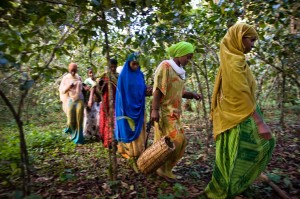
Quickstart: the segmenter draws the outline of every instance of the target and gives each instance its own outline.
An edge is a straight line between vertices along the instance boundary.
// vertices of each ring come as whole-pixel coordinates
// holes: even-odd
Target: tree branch
[[[297,85],[300,89],[300,82],[298,82],[298,80],[294,77],[288,73],[287,73],[279,67],[278,67],[274,64],[269,61],[260,53],[256,53],[256,54],[258,57],[259,58],[263,61],[271,66],[277,70],[282,73],[287,77],[288,77],[292,80],[293,80],[294,83],[297,84]]]
[[[45,67],[48,68],[53,59],[54,59],[56,51],[60,48],[67,38],[67,35],[73,34],[76,31],[81,27],[81,25],[79,26],[73,30],[70,34],[68,34],[70,31],[70,29],[67,30],[60,39],[59,41],[54,48],[49,59],[46,64]]]
[[[20,119],[21,117],[21,112],[23,107],[24,101],[28,93],[29,89],[28,89],[23,93],[22,93],[19,103],[18,110],[17,114]]]
[[[33,1],[39,2],[48,3],[52,4],[63,5],[72,7],[81,8],[80,6],[74,4],[66,3],[59,1],[44,0],[35,0]]]
[[[1,80],[0,84],[1,84],[9,79],[19,72],[20,71],[17,71],[13,73],[7,77]]]
[[[82,7],[75,4],[65,3],[60,1],[58,2],[59,1],[44,0],[35,0],[33,1],[47,3],[51,4],[62,5],[71,7],[83,9],[83,8],[89,12],[90,12],[97,15],[97,16],[101,16],[100,14],[96,12],[85,7]],[[90,3],[87,1],[85,1],[85,3]]]
[[[5,103],[12,113],[14,117],[18,124],[20,121],[18,118],[18,115],[13,106],[6,96],[2,91],[1,89],[0,91],[0,95]]]

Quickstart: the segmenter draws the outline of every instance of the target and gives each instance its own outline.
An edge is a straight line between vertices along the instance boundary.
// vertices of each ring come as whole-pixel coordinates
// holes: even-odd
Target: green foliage
[[[7,135],[4,135],[4,132],[1,132],[1,142],[4,144],[1,144],[0,153],[1,161],[8,160],[19,160],[19,145],[18,134],[14,133],[16,129],[12,128],[8,128],[11,129],[7,131]],[[10,131],[11,130],[13,131]]]
[[[38,156],[49,155],[55,156],[58,148],[61,153],[66,153],[74,150],[75,145],[66,138],[62,133],[62,131],[53,131],[53,126],[49,126],[45,128],[35,127],[33,124],[25,126],[26,138],[30,160],[32,165],[34,164]],[[6,184],[19,178],[20,172],[20,164],[19,166],[20,158],[20,149],[18,136],[18,132],[15,127],[6,127],[1,133],[0,161],[1,163],[0,176],[7,176],[3,180],[1,185],[5,186],[9,184]],[[70,176],[67,172],[64,176],[62,173],[63,178],[69,179]]]
[[[279,73],[286,76],[290,88],[295,89],[299,91],[300,84],[299,79],[299,73],[297,68],[298,56],[300,49],[298,46],[300,39],[300,34],[291,34],[291,22],[292,18],[299,18],[299,4],[294,1],[288,1],[282,0],[280,1],[259,1],[249,3],[245,8],[247,11],[246,15],[249,19],[249,21],[255,21],[258,26],[258,31],[260,35],[259,48],[256,49],[257,57],[263,64],[260,68],[265,68],[267,66],[271,66],[273,70],[269,70],[269,76],[278,76]]]
[[[22,198],[27,199],[42,199],[42,197],[36,194],[31,194],[28,196],[24,197],[22,191],[17,190],[13,192],[14,193],[9,194],[10,197],[16,199],[24,199]]]
[[[286,178],[285,176],[283,180],[285,187],[288,187],[289,188],[292,184],[290,179],[287,175]]]
[[[281,180],[281,176],[276,174],[269,173],[268,175],[267,173],[268,178],[276,183],[279,183]]]
[[[195,171],[192,171],[190,174],[193,179],[197,180],[201,178],[201,174],[200,176],[199,172]]]
[[[170,185],[166,182],[162,182],[159,187],[162,189],[164,189],[168,187]]]
[[[0,177],[3,178],[2,185],[4,186],[8,184],[11,179],[16,178],[20,175],[20,169],[19,165],[20,159],[20,148],[19,143],[18,134],[15,133],[15,129],[13,128],[8,128],[10,129],[6,132],[6,136],[2,130],[1,135],[0,133],[1,138],[0,157],[1,157],[0,161],[1,165],[0,173]]]
[[[25,80],[23,84],[20,86],[20,90],[29,90],[34,84],[34,80]]]
[[[30,125],[25,128],[29,128],[33,130],[27,132],[26,136],[28,144],[28,147],[29,151],[33,151],[42,152],[55,149],[59,147],[61,152],[67,151],[74,147],[72,144],[65,144],[65,146],[61,148],[62,143],[68,142],[66,138],[67,136],[68,135],[63,135],[62,132],[53,132],[53,130],[47,130],[36,128],[32,125]]]
[[[174,198],[173,194],[168,193],[170,194],[163,194],[161,189],[160,191],[159,189],[159,192],[158,199],[174,199],[175,197]]]
[[[25,197],[24,199],[42,199],[42,197],[38,195],[34,194],[30,194],[30,195]]]
[[[174,196],[179,198],[183,198],[188,197],[188,189],[184,186],[179,183],[175,183],[174,187],[173,185]]]
[[[169,185],[168,183],[164,182],[163,181],[160,185],[159,191],[158,189],[159,194],[158,198],[161,199],[169,199],[180,198],[184,198],[188,197],[189,193],[188,194],[188,189],[184,186],[179,183],[175,183],[172,189],[173,189],[173,194],[164,194],[162,190],[166,189]]]
[[[65,169],[60,175],[59,177],[62,182],[69,181],[70,179],[70,181],[75,179],[74,173],[73,175],[72,173],[72,169]]]

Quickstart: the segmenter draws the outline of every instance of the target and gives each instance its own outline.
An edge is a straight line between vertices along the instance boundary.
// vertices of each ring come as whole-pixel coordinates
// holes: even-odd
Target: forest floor
[[[188,144],[184,156],[174,169],[174,173],[180,177],[176,182],[168,182],[154,174],[146,176],[133,170],[129,161],[117,155],[117,181],[109,181],[108,172],[109,163],[107,150],[102,147],[101,143],[92,140],[79,147],[70,142],[61,130],[65,120],[62,114],[54,117],[57,122],[50,122],[37,127],[38,122],[25,127],[29,133],[27,139],[31,164],[32,198],[131,198],[158,198],[162,199],[181,198],[204,198],[198,195],[205,188],[211,177],[214,163],[214,143],[212,139],[208,142],[209,148],[206,147],[207,134],[203,131],[205,125],[192,113],[188,112],[184,114],[185,133],[188,140]],[[290,115],[284,130],[278,126],[278,122],[267,120],[273,131],[276,138],[276,145],[272,159],[264,173],[291,198],[297,198],[300,194],[300,142],[299,137],[300,129],[299,114],[295,113]],[[19,171],[13,163],[13,158],[9,159],[12,155],[6,154],[6,158],[4,152],[0,150],[2,171],[0,175],[0,198],[18,198],[20,194],[20,184]],[[256,180],[245,192],[240,195],[241,198],[269,198],[276,199],[281,197],[269,185]],[[12,142],[13,138],[1,135],[1,145],[6,147],[5,152],[8,153],[7,143]],[[267,113],[265,118],[276,118],[272,113]],[[12,127],[3,129],[3,133],[11,131]],[[152,139],[153,129],[150,139]]]

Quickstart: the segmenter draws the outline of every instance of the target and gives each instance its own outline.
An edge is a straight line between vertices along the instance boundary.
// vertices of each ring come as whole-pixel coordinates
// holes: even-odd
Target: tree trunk
[[[280,108],[280,124],[283,129],[285,128],[285,123],[284,118],[285,120],[284,108],[284,104],[286,100],[286,94],[285,89],[286,81],[286,77],[285,73],[282,73],[281,91]],[[282,62],[282,69],[284,72],[284,66]]]
[[[109,173],[110,180],[116,180],[117,178],[117,167],[116,148],[117,150],[116,142],[114,136],[114,105],[113,100],[114,102],[113,95],[112,85],[111,74],[110,64],[109,47],[108,34],[108,30],[105,13],[103,12],[102,11],[102,15],[104,22],[104,27],[105,41],[106,55],[108,70],[109,79],[108,86],[108,91],[109,111],[110,121],[109,125],[112,132],[110,132],[112,137],[111,147],[109,147]]]
[[[265,82],[265,80],[268,78],[265,78],[269,75],[268,71],[270,70],[270,67],[268,66],[266,66],[266,68],[263,73],[259,80],[257,81],[257,85],[256,98],[259,102],[261,100],[259,100],[261,96],[264,92],[263,90],[263,86]]]
[[[22,188],[23,196],[29,196],[30,194],[31,183],[30,176],[29,162],[28,158],[28,154],[25,137],[23,129],[23,123],[21,119],[21,112],[23,105],[24,99],[26,96],[28,92],[28,90],[24,91],[26,92],[22,94],[20,101],[19,108],[19,112],[17,113],[11,103],[2,91],[0,89],[0,95],[4,101],[5,103],[12,113],[17,124],[19,131],[20,146],[21,164],[21,177],[23,184],[22,183]]]
[[[266,104],[270,95],[273,91],[275,89],[276,89],[277,84],[277,80],[279,76],[276,75],[276,76],[271,79],[270,82],[272,82],[268,87],[268,88],[264,90],[266,90],[265,93],[262,98],[261,104],[265,103]]]
[[[195,74],[197,82],[198,88],[199,91],[202,97],[202,103],[204,116],[205,122],[205,129],[207,129],[206,131],[207,135],[206,144],[205,142],[206,147],[205,151],[206,155],[208,153],[209,143],[210,132],[209,129],[210,129],[209,124],[209,120],[206,109],[205,102],[204,94],[202,85],[200,79],[199,75],[198,74],[196,69],[195,71],[195,63],[192,64],[192,69]]]
[[[207,66],[206,64],[206,60],[205,58],[204,67],[204,74],[203,72],[205,79],[207,92],[207,96],[208,102],[209,112],[207,116],[206,120],[208,124],[208,128],[207,141],[207,148],[209,145],[209,143],[212,137],[212,121],[210,119],[211,103],[211,94],[209,81],[208,76]]]
[[[208,73],[207,68],[206,60],[205,58],[204,65],[204,69],[203,73],[205,78],[206,87],[207,91],[207,96],[209,104],[209,110],[211,110],[211,97],[210,86],[208,77]],[[212,126],[211,124],[210,126]]]

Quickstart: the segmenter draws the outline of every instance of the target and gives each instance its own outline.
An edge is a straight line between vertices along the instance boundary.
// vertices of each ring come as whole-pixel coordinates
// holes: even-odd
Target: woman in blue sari
[[[151,88],[147,89],[145,82],[143,73],[141,72],[136,53],[132,53],[134,54],[129,55],[119,76],[117,85],[116,98],[115,108],[116,116],[116,122],[115,137],[118,142],[118,151],[123,157],[128,158],[135,158],[139,156],[144,150],[145,146],[145,124],[144,120],[145,116],[145,99],[146,93],[151,95]]]

